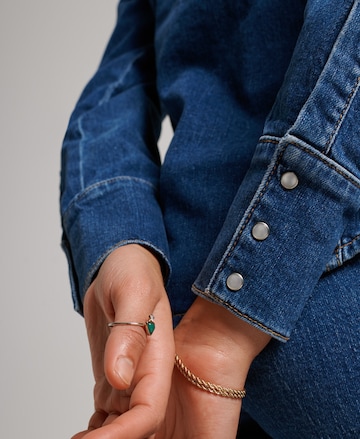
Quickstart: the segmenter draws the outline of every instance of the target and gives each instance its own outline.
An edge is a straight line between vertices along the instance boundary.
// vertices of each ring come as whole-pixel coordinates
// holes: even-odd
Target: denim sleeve
[[[335,268],[360,251],[360,131],[358,119],[360,112],[360,1],[335,1],[309,0],[307,6],[304,22],[285,80],[268,117],[249,170],[232,204],[223,227],[202,270],[193,286],[195,293],[224,306],[238,316],[281,341],[287,340],[318,280],[327,271]]]
[[[117,23],[98,70],[83,92],[71,117],[62,147],[61,208],[63,231],[63,247],[67,255],[70,267],[70,276],[75,307],[78,311],[82,312],[82,300],[85,292],[103,260],[115,248],[129,242],[142,244],[148,247],[162,260],[164,271],[168,270],[168,248],[161,210],[158,203],[158,182],[160,161],[157,146],[161,122],[161,113],[156,87],[156,71],[154,57],[154,18],[152,8],[148,1],[124,1],[119,3]]]

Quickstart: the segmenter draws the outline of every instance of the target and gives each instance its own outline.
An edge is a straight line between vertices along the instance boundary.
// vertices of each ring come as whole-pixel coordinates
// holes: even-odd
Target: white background
[[[81,91],[97,66],[115,22],[117,0],[0,0],[0,43],[1,51],[0,84],[0,207],[1,282],[0,287],[0,437],[5,439],[65,439],[85,427],[92,412],[92,374],[83,319],[73,311],[65,256],[60,247],[61,234],[58,203],[59,193],[60,148],[70,114]]]

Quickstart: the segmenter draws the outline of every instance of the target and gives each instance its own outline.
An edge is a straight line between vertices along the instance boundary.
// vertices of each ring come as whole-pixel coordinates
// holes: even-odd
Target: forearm
[[[120,2],[118,21],[99,68],[83,92],[71,117],[64,141],[62,153],[61,207],[63,230],[63,246],[68,256],[73,293],[76,309],[81,310],[83,296],[94,276],[107,255],[116,248],[127,243],[138,243],[146,246],[157,255],[163,266],[164,273],[168,271],[167,241],[162,218],[162,213],[158,203],[158,185],[160,162],[157,147],[157,142],[161,121],[157,92],[153,41],[154,35],[154,19],[153,12],[148,2]]]

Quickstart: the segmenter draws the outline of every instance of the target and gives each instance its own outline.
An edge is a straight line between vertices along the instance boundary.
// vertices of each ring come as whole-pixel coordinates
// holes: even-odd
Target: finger
[[[110,334],[107,341],[104,358],[104,366],[107,379],[111,386],[119,390],[129,388],[132,382],[134,374],[147,342],[147,335],[142,327],[130,326],[123,325],[111,328]]]
[[[160,266],[156,258],[148,250],[136,245],[129,245],[115,250],[108,258],[98,279],[95,295],[105,315],[117,322],[135,322],[144,325],[150,314],[154,314],[154,309],[161,298],[166,296]],[[143,327],[123,325],[111,328],[106,344],[104,355],[105,374],[110,384],[116,389],[120,390],[129,388],[140,358],[146,345],[147,336]]]
[[[103,426],[105,426],[112,423],[116,418],[120,416],[120,413],[112,412],[111,414],[110,412],[106,419],[104,423],[103,422]]]
[[[137,407],[117,418],[110,424],[105,425],[99,429],[87,432],[86,439],[141,439],[151,437],[155,431],[154,422],[150,420],[153,418],[153,414],[149,412],[143,407]]]
[[[168,304],[163,302],[155,307],[154,313],[159,316],[156,322],[156,328],[154,334],[146,338],[146,345],[144,349],[134,377],[133,384],[125,393],[131,395],[128,405],[128,410],[124,413],[121,409],[120,400],[115,401],[119,392],[113,391],[113,395],[110,409],[106,409],[108,414],[115,410],[122,414],[118,418],[111,413],[99,428],[87,433],[86,439],[116,439],[127,438],[137,439],[150,438],[159,429],[165,414],[171,382],[174,353],[171,316]],[[112,329],[125,329],[119,326]],[[114,341],[118,334],[114,332]]]
[[[70,439],[82,439],[88,432],[88,430],[84,431],[78,433],[71,437],[73,438]]]
[[[89,430],[78,435],[73,439],[79,439],[84,437],[84,439],[126,439],[130,438],[135,439],[152,438],[154,434],[159,428],[165,414],[165,410],[170,386],[171,372],[169,365],[160,361],[163,357],[157,354],[157,342],[155,342],[155,353],[149,344],[146,350],[143,357],[145,364],[140,366],[136,374],[142,376],[133,391],[129,410],[122,414],[112,413],[96,412],[93,416],[89,426]],[[146,367],[146,364],[156,363],[160,367]]]
[[[95,412],[90,419],[89,423],[88,430],[92,430],[101,427],[105,421],[107,417],[108,416],[106,412],[97,410]]]
[[[104,412],[100,411],[96,411],[92,416],[89,422],[89,424],[88,429],[78,433],[74,435],[71,439],[81,439],[85,437],[86,435],[86,439],[88,438],[88,434],[93,431],[95,431],[104,425],[110,424],[112,422],[119,416],[119,413],[110,413],[108,414]]]

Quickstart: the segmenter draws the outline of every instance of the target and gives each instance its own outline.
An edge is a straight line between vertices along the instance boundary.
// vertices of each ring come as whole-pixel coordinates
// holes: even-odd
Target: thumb
[[[104,364],[106,377],[111,386],[120,390],[129,388],[132,382],[136,369],[146,345],[148,336],[143,326],[122,324],[109,328],[110,333],[106,344],[104,356]],[[139,317],[139,320],[126,320],[119,316],[115,322],[129,322],[146,323],[144,317]],[[124,315],[123,311],[121,314]]]

